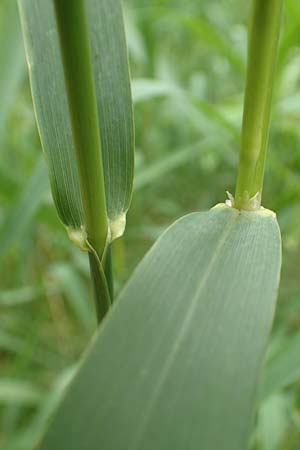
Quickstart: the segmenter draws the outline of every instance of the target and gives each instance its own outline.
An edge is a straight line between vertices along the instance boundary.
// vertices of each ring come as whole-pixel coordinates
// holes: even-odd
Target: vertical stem
[[[107,312],[111,304],[111,300],[110,295],[109,288],[104,271],[102,265],[99,266],[99,260],[97,256],[93,252],[89,252],[89,257],[90,271],[91,273],[94,292],[96,312],[98,323],[100,323]]]
[[[108,288],[110,295],[111,302],[113,302],[114,296],[113,267],[112,248],[111,244],[107,249],[106,254],[106,256],[104,266],[104,272],[106,277]]]
[[[90,254],[91,275],[93,279],[97,311],[99,322],[105,314],[109,306],[109,295],[105,278],[100,262],[103,256],[107,240],[108,228],[101,144],[97,109],[96,96],[92,69],[91,54],[84,0],[54,0],[58,30],[65,76],[65,81],[69,106],[81,192],[86,230],[88,241],[96,254]]]
[[[248,51],[248,60],[242,131],[240,157],[235,198],[235,206],[240,209],[256,209],[260,206],[263,183],[266,152],[268,140],[272,92],[282,13],[283,0],[252,0],[252,8],[249,28]]]
[[[101,260],[106,243],[108,229],[106,207],[104,180],[100,137],[96,99],[91,60],[91,53],[88,34],[86,14],[83,0],[70,1],[66,0],[54,0],[64,68],[66,85],[77,159],[86,228],[89,242]]]

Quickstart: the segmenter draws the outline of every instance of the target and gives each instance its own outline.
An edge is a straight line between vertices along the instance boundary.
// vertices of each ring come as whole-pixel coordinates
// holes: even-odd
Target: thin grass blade
[[[24,232],[37,211],[49,188],[45,164],[43,160],[39,158],[30,176],[28,182],[15,205],[11,209],[0,229],[0,265],[10,246],[17,242],[21,241]]]
[[[1,3],[2,20],[0,23],[0,95],[1,100],[0,117],[0,145],[5,133],[5,126],[8,114],[13,103],[18,89],[25,72],[25,59],[21,33],[17,9],[17,4],[16,0],[11,0],[2,2]]]

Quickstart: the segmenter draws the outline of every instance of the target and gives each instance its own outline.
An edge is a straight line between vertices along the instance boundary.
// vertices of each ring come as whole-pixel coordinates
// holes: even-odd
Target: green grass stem
[[[235,206],[239,209],[256,209],[260,208],[263,183],[266,152],[268,140],[272,93],[282,13],[283,5],[283,0],[252,0],[252,8],[249,27],[248,60],[241,143],[240,157],[235,198]]]
[[[102,157],[96,98],[91,59],[91,53],[88,32],[86,13],[83,0],[77,0],[71,3],[66,0],[54,0],[59,35],[65,76],[65,80],[72,126],[80,183],[87,237],[90,245],[95,250],[100,262],[103,256],[107,241],[108,227]],[[100,306],[103,316],[109,303],[104,299],[100,299],[107,307]],[[103,298],[103,290],[95,289],[97,299],[97,292],[102,292]],[[92,270],[92,275],[96,271]]]
[[[77,158],[86,228],[89,242],[101,259],[105,248],[108,229],[102,157],[95,89],[92,69],[91,56],[85,9],[83,0],[77,0],[71,4],[66,0],[54,0],[63,61],[68,98]]]

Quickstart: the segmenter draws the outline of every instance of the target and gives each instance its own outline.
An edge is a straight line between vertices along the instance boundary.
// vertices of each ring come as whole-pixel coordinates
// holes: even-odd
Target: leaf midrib
[[[173,364],[180,346],[186,335],[195,310],[197,306],[199,297],[207,282],[215,264],[226,242],[227,238],[231,231],[239,215],[239,213],[233,215],[223,230],[220,236],[219,241],[199,285],[187,311],[184,318],[178,334],[171,351],[162,368],[160,377],[147,408],[144,410],[143,419],[139,427],[129,448],[132,450],[138,450],[140,444],[146,429],[150,420],[151,414],[158,400],[161,391]]]

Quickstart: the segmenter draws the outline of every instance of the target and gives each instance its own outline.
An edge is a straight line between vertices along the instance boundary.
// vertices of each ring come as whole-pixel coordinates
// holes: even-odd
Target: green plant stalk
[[[113,262],[112,247],[113,246],[109,245],[106,252],[106,256],[105,260],[104,271],[110,296],[111,302],[113,302],[114,298],[114,290],[113,269]]]
[[[97,256],[93,252],[89,252],[89,259],[90,271],[92,279],[94,293],[96,314],[98,323],[100,323],[110,307],[111,303],[110,289],[106,278],[106,274],[104,268],[105,263],[99,266],[99,260]]]
[[[88,242],[97,255],[100,263],[104,253],[107,241],[108,229],[102,156],[100,135],[94,82],[92,69],[91,54],[88,32],[86,14],[83,0],[77,0],[70,5],[69,0],[54,0],[65,78],[66,87],[68,98],[80,183],[85,223]],[[108,301],[104,299],[100,300],[106,302],[108,308]]]
[[[99,261],[97,255],[94,254],[94,252],[89,252],[89,258],[90,270],[92,277],[93,284],[94,294],[96,301],[96,313],[99,324],[105,315],[110,306],[113,301],[114,292],[113,283],[113,279],[111,245],[108,245],[106,249],[105,254],[102,260],[102,264],[99,268]]]
[[[269,131],[271,103],[275,69],[283,5],[283,0],[252,0],[252,7],[249,27],[248,56],[246,84],[239,165],[235,197],[235,207],[239,209],[256,209],[260,208],[264,174],[264,170]]]

